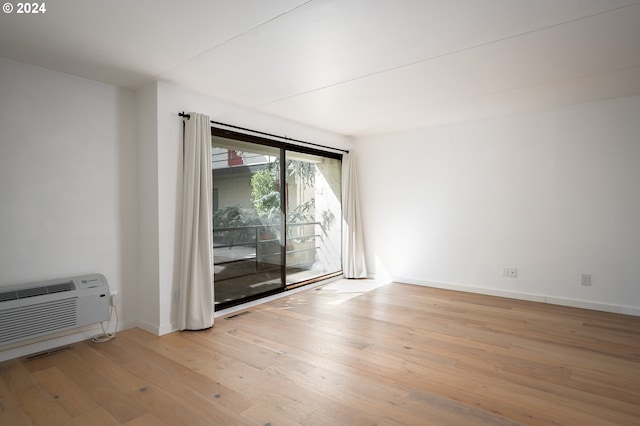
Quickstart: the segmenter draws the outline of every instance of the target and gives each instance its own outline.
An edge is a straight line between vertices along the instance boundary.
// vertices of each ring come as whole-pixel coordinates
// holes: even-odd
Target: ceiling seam
[[[640,0],[630,4],[569,20],[559,23],[513,35],[460,49],[430,57],[414,61],[409,63],[386,69],[345,80],[295,94],[262,103],[255,106],[259,108],[286,100],[316,92],[329,88],[346,84],[378,75],[438,59],[463,52],[520,37],[540,32],[553,28],[587,19],[617,11],[623,9],[640,5]]]
[[[226,44],[255,30],[273,21],[291,13],[299,8],[303,7],[315,0],[307,0],[307,1],[268,19],[246,30],[207,49],[171,67],[166,69],[152,77],[153,79],[157,79],[163,75],[177,68]]]

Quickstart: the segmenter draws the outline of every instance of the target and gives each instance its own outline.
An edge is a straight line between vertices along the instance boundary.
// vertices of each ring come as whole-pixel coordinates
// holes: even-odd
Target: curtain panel
[[[213,250],[212,245],[212,188],[210,119],[207,115],[190,113],[190,118],[185,120],[183,168],[182,224],[179,323],[179,329],[184,330],[198,330],[213,327],[214,315]]]
[[[353,151],[343,155],[342,162],[342,177],[343,241],[342,253],[343,259],[343,273],[345,277],[350,279],[367,278],[367,271],[364,248],[364,241],[362,229],[356,170]]]

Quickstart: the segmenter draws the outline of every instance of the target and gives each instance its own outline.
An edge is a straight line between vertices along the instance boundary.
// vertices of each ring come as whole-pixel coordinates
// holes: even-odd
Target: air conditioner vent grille
[[[44,295],[48,294],[47,293],[46,287],[39,287],[35,288],[31,288],[19,290],[18,289],[17,294],[19,299]]]
[[[62,292],[71,291],[75,290],[75,285],[71,282],[65,282],[67,283],[62,283],[48,286],[46,287],[49,295],[50,294]]]
[[[0,302],[3,302],[12,300],[23,299],[31,297],[39,296],[76,290],[73,281],[45,286],[15,290],[0,292]]]
[[[4,292],[0,293],[0,302],[11,301],[9,300],[14,300],[18,299],[18,296],[16,291],[6,291],[8,292]]]
[[[5,310],[0,317],[0,344],[19,338],[34,337],[76,325],[77,299],[71,298],[62,300],[20,308]]]

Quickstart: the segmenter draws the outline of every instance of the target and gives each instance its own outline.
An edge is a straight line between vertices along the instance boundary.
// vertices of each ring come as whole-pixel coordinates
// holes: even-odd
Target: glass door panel
[[[286,198],[287,202],[286,253],[286,285],[291,286],[342,270],[341,253],[341,160],[315,155],[286,151]]]
[[[215,298],[216,307],[252,299],[283,290],[283,259],[282,255],[283,239],[283,224],[281,206],[280,149],[221,137],[212,136],[212,167],[214,192],[213,233]]]

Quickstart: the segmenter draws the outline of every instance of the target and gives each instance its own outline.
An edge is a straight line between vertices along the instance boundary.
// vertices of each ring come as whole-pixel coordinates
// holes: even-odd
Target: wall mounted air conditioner
[[[92,274],[82,276],[8,287],[0,287],[0,345],[11,343],[108,320],[109,314],[110,294],[106,278],[101,274]]]

